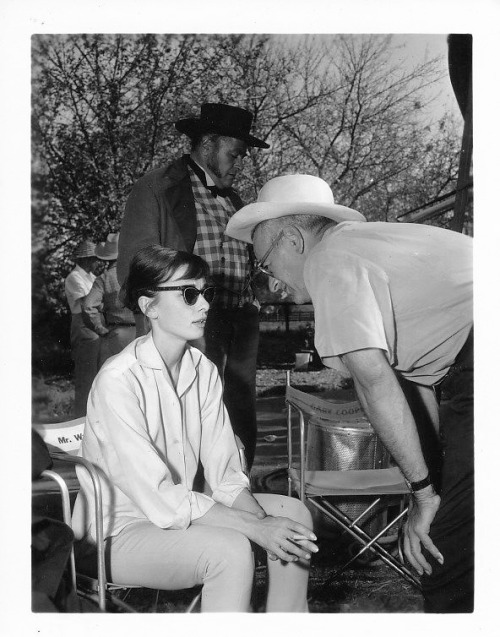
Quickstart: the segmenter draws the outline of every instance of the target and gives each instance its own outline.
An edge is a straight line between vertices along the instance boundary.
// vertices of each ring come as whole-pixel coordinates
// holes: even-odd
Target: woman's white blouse
[[[194,519],[201,517],[217,502],[230,506],[241,491],[249,486],[249,480],[243,472],[234,436],[222,398],[222,386],[216,367],[197,349],[188,347],[182,359],[177,387],[173,387],[164,364],[150,333],[132,342],[119,354],[107,360],[95,379],[88,401],[86,425],[80,455],[100,467],[103,477],[104,537],[115,535],[128,524],[145,519],[164,529],[186,529]],[[85,532],[95,539],[92,483],[84,470],[77,468],[81,488],[75,507],[74,522],[80,535]],[[200,462],[203,466],[205,479],[212,491],[212,496],[193,491],[193,484]]]

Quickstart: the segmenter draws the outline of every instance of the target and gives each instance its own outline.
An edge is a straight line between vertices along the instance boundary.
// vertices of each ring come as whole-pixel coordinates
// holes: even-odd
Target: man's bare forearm
[[[381,350],[369,349],[346,354],[342,358],[353,378],[358,397],[370,422],[408,480],[417,481],[426,477],[429,471],[424,459],[415,422],[407,401],[394,373]]]
[[[424,459],[415,422],[409,406],[397,378],[381,350],[369,349],[344,355],[342,359],[352,374],[359,399],[373,427],[407,479],[412,482],[424,479],[428,474],[428,469]],[[432,567],[422,552],[423,545],[440,564],[445,560],[429,536],[430,527],[440,505],[440,499],[431,484],[414,494],[405,528],[405,537],[404,544],[406,557],[419,574],[432,573]],[[429,393],[421,395],[430,416],[434,408]]]

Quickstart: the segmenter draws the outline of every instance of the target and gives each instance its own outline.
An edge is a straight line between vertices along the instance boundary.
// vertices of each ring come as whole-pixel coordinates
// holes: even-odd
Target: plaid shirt
[[[251,303],[255,300],[252,290],[248,289],[242,296],[240,301],[240,294],[247,282],[251,271],[251,267],[247,244],[231,238],[223,233],[229,219],[234,213],[235,209],[229,198],[225,199],[225,208],[218,198],[213,196],[190,167],[188,167],[195,201],[197,220],[197,238],[193,252],[206,260],[210,267],[213,281],[218,288],[215,304],[224,307],[233,307],[246,303]]]

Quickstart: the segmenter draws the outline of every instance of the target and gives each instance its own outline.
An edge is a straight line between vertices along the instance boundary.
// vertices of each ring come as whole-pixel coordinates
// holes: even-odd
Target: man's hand
[[[432,568],[423,555],[421,549],[422,544],[436,560],[442,565],[445,560],[429,537],[429,530],[440,504],[440,497],[434,492],[432,487],[428,487],[413,495],[410,502],[408,518],[404,528],[404,548],[405,556],[420,576],[425,572],[429,576],[432,572]]]

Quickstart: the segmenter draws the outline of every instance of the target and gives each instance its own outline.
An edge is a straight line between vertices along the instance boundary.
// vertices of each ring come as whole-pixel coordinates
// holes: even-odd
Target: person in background
[[[157,244],[199,255],[208,262],[218,294],[208,313],[204,337],[197,344],[217,366],[224,385],[224,398],[234,430],[244,444],[248,467],[252,466],[256,444],[257,432],[255,387],[259,329],[258,304],[250,287],[251,259],[247,244],[223,235],[228,219],[243,205],[241,199],[232,187],[234,179],[243,166],[243,161],[249,147],[268,148],[268,144],[250,134],[253,115],[247,110],[225,104],[206,103],[201,106],[201,117],[182,119],[176,122],[176,129],[191,139],[191,151],[168,165],[149,172],[135,183],[128,199],[121,228],[118,262],[118,279],[121,285],[127,275],[130,262],[137,250],[145,246]],[[138,335],[145,332],[143,317],[137,314]]]
[[[88,240],[84,240],[78,245],[73,258],[76,265],[66,278],[64,284],[65,292],[71,315],[71,350],[74,366],[75,399],[73,413],[74,418],[85,416],[87,400],[91,385],[98,370],[100,340],[98,335],[83,323],[81,302],[90,291],[95,280],[95,272],[98,266],[98,260],[95,254],[96,245]]]
[[[222,397],[222,385],[216,366],[189,342],[201,337],[216,290],[209,280],[209,265],[198,256],[158,246],[141,248],[132,260],[125,288],[126,305],[145,314],[151,323],[151,331],[137,339],[103,365],[94,382],[89,399],[81,456],[97,465],[102,475],[104,538],[109,582],[167,590],[188,588],[202,584],[202,612],[249,612],[254,578],[254,565],[251,541],[268,552],[269,585],[267,599],[267,612],[306,612],[310,557],[317,550],[310,512],[300,500],[273,494],[252,495]],[[95,543],[95,509],[91,504],[93,486],[88,476],[77,468],[81,487],[74,509],[73,520],[78,537]],[[200,463],[211,494],[198,492],[193,485]]]
[[[116,272],[116,262],[118,255],[118,245],[119,233],[112,233],[107,236],[106,241],[98,244],[95,250],[95,256],[107,264],[107,269],[95,280],[89,293],[82,301],[82,313],[85,324],[97,334],[100,338],[99,369],[106,359],[118,353],[135,338],[135,322],[133,313],[123,305],[120,299],[120,287],[118,283]]]
[[[428,225],[366,221],[359,212],[335,203],[330,187],[324,180],[310,175],[286,175],[269,180],[260,191],[256,202],[238,211],[228,223],[227,234],[243,241],[252,242],[260,270],[281,281],[294,303],[313,302],[315,317],[315,346],[325,365],[349,373],[368,419],[405,476],[411,492],[410,509],[405,529],[404,545],[406,558],[421,576],[426,612],[472,612],[474,603],[474,473],[473,308],[472,239],[459,233]],[[442,451],[437,468],[426,458],[417,425],[400,379],[411,386],[422,409],[434,426],[431,435],[440,434]],[[438,392],[448,399],[438,404]]]

